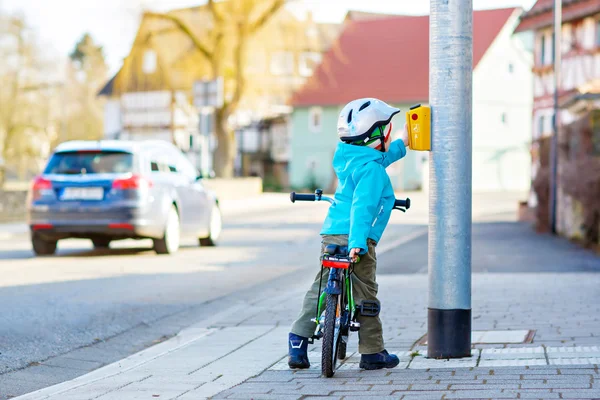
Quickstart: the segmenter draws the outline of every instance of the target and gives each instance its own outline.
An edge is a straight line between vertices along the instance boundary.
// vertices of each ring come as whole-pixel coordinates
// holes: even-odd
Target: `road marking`
[[[396,240],[390,243],[386,243],[377,249],[377,254],[383,254],[399,246],[407,243],[420,237],[428,233],[428,228],[421,228],[423,229],[418,229],[411,233],[407,235],[402,236]]]

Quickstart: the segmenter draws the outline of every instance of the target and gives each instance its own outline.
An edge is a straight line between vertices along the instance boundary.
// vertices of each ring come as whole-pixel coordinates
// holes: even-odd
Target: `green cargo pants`
[[[376,282],[376,264],[375,241],[368,239],[368,252],[360,256],[360,261],[354,266],[353,279],[353,292],[357,308],[363,300],[377,301],[378,284]],[[291,332],[302,337],[311,338],[317,325],[310,319],[315,318],[319,287],[319,281],[321,281],[321,290],[323,291],[327,283],[330,269],[324,268],[323,273],[319,272],[304,299],[302,308],[297,320],[293,323]],[[359,337],[359,354],[373,354],[384,350],[384,346],[380,316],[372,317],[364,316],[357,314],[357,320],[360,324]],[[327,244],[335,244],[343,246],[348,246],[348,235],[323,235],[321,254]]]

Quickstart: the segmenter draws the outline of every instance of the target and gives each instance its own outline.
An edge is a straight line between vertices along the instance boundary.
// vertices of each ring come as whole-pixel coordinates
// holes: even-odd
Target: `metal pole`
[[[472,0],[430,0],[430,103],[432,115],[432,145],[430,162],[429,233],[429,277],[428,332],[427,341],[429,358],[455,358],[471,356],[471,246],[472,190],[472,35]]]
[[[558,155],[557,151],[558,145],[559,123],[559,93],[561,77],[560,75],[561,69],[561,58],[562,48],[561,50],[562,34],[561,30],[562,24],[562,0],[555,0],[554,5],[554,41],[553,45],[554,63],[554,107],[553,130],[553,135],[551,140],[550,167],[551,165],[550,200],[550,223],[552,233],[557,234],[557,202],[558,184],[557,177]]]

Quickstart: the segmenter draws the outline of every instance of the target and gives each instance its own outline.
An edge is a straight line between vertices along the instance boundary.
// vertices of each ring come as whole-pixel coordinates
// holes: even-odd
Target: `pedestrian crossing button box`
[[[409,148],[413,150],[422,151],[431,151],[430,111],[430,107],[417,104],[409,109],[406,113],[406,122],[409,140]]]

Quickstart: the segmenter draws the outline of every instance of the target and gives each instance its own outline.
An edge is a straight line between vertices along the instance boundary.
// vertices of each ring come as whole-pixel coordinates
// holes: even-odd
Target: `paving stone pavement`
[[[382,305],[381,315],[387,349],[400,356],[401,364],[393,370],[365,371],[358,369],[359,356],[356,352],[356,336],[351,336],[347,357],[332,379],[321,378],[318,342],[310,351],[311,369],[289,371],[285,356],[268,370],[235,387],[218,394],[214,399],[316,399],[326,397],[330,399],[380,399],[527,398],[550,399],[557,398],[600,399],[600,303],[600,270],[597,258],[579,258],[583,253],[568,247],[553,256],[547,267],[550,272],[528,273],[513,273],[523,261],[535,261],[535,255],[523,256],[527,248],[524,244],[519,250],[499,249],[506,254],[502,259],[487,259],[492,270],[500,270],[502,262],[510,266],[511,273],[475,273],[472,282],[473,331],[534,330],[533,341],[522,344],[473,344],[473,357],[459,360],[432,360],[426,358],[426,346],[420,344],[426,331],[427,275],[381,275],[378,280]],[[547,255],[546,249],[538,245],[528,250]],[[568,273],[571,266],[592,272]],[[281,325],[292,321],[277,313]],[[568,262],[570,267],[559,269]]]

